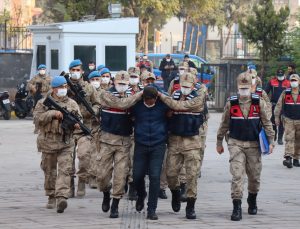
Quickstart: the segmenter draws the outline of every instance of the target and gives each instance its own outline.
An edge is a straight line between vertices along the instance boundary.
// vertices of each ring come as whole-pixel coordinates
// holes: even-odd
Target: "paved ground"
[[[128,228],[173,228],[286,228],[299,228],[300,222],[300,168],[287,169],[282,166],[283,146],[277,146],[273,155],[265,156],[263,160],[263,167],[261,191],[258,198],[258,206],[259,210],[257,216],[248,216],[245,197],[243,203],[243,220],[239,222],[229,221],[232,207],[230,196],[230,179],[228,157],[228,151],[220,157],[215,151],[215,138],[221,114],[212,114],[209,124],[209,131],[205,159],[199,184],[198,199],[196,205],[197,220],[191,221],[185,219],[184,205],[179,213],[172,212],[170,204],[170,192],[168,191],[169,200],[160,200],[157,212],[159,220],[154,222],[145,220],[145,213],[137,213],[134,209],[134,204],[125,198],[120,202],[120,219],[108,219],[108,213],[101,213],[102,194],[95,190],[88,189],[86,198],[82,199],[73,198],[68,201],[69,206],[64,214],[57,214],[55,210],[46,210],[45,206],[47,199],[44,195],[43,186],[43,174],[39,167],[40,157],[36,150],[35,139],[37,138],[33,134],[32,120],[12,120],[8,121],[0,120],[0,228],[16,228],[20,229],[45,228],[87,228]]]

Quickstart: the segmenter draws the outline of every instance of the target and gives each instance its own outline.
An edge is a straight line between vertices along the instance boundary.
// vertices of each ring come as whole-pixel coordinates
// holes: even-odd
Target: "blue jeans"
[[[133,168],[133,179],[134,183],[137,193],[137,195],[141,198],[145,197],[145,183],[144,179],[146,174],[148,173],[150,182],[148,196],[148,212],[155,212],[157,205],[160,186],[160,176],[165,153],[166,149],[166,145],[165,143],[154,146],[148,146],[142,145],[138,143],[135,143],[134,155]]]

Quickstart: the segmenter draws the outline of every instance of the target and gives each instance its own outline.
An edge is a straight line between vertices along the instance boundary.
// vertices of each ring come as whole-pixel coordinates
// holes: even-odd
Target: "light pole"
[[[173,43],[172,32],[170,32],[170,44],[171,42],[170,46],[171,50],[170,48],[170,53],[172,53],[173,46],[172,43]]]

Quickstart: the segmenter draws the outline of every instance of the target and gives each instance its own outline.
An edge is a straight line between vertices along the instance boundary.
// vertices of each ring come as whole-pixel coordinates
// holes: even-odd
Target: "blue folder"
[[[262,127],[261,133],[260,131],[259,136],[260,149],[262,154],[265,155],[269,154],[269,142],[265,131]]]

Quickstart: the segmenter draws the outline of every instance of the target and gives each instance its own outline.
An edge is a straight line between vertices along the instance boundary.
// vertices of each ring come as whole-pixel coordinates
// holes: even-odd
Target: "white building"
[[[46,64],[48,70],[51,76],[59,75],[61,71],[68,71],[69,63],[74,59],[82,59],[84,69],[88,69],[88,61],[95,61],[97,65],[103,64],[107,67],[114,73],[120,70],[126,70],[131,66],[135,66],[136,35],[139,31],[138,18],[110,18],[96,20],[79,22],[79,21],[30,26],[28,27],[33,34],[33,59],[32,63],[31,76],[35,75],[38,64]]]

